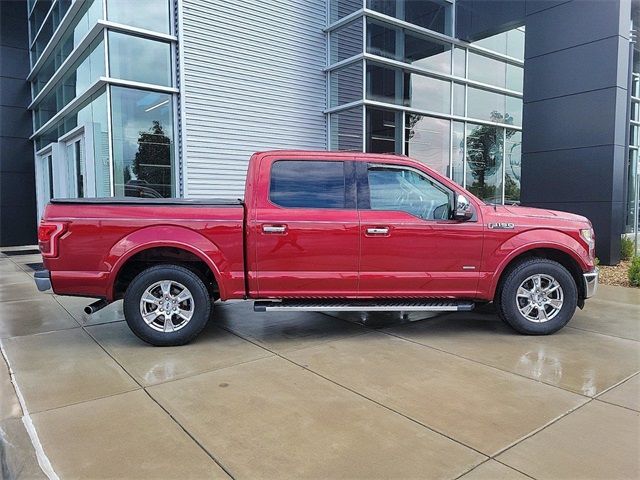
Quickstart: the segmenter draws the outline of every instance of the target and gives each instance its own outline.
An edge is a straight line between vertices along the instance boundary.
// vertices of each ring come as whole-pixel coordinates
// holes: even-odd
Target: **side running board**
[[[384,300],[330,300],[260,300],[254,302],[254,311],[258,312],[277,311],[329,311],[333,312],[344,311],[431,311],[436,312],[459,311],[472,311],[475,305],[473,301],[465,300],[437,299],[406,299]]]

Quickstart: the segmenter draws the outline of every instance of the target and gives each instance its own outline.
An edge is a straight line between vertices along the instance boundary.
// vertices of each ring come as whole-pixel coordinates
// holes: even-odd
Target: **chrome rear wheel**
[[[146,289],[140,300],[140,312],[145,323],[151,328],[160,332],[173,332],[185,327],[189,322],[193,315],[195,307],[193,296],[187,287],[178,282],[170,280],[162,280],[153,284]]]

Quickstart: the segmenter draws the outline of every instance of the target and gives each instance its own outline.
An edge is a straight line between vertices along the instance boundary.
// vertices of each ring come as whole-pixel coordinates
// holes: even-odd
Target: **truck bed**
[[[163,255],[169,262],[172,254],[171,249],[185,251],[210,263],[213,270],[215,264],[223,266],[218,279],[221,296],[233,298],[243,297],[245,293],[244,276],[244,228],[245,206],[241,200],[218,199],[126,198],[53,199],[46,208],[44,216],[47,222],[58,222],[64,225],[65,231],[59,240],[59,253],[53,258],[44,258],[45,268],[50,271],[56,293],[73,294],[82,291],[85,295],[112,300],[117,293],[113,289],[123,264],[144,249],[165,248]]]

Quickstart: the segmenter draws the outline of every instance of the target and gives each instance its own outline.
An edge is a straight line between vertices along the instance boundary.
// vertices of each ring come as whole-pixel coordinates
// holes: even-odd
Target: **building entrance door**
[[[64,153],[64,191],[60,193],[62,197],[69,198],[83,198],[87,196],[87,182],[84,133],[82,133],[64,141],[63,155]]]
[[[54,185],[54,173],[53,144],[49,146],[37,153],[35,163],[36,185],[37,208],[38,222],[42,215],[46,204],[55,196]]]

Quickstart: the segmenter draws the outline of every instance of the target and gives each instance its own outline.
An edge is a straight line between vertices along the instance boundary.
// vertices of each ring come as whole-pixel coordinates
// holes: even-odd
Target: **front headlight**
[[[586,241],[589,246],[593,247],[595,240],[594,232],[592,228],[588,228],[590,229],[581,229],[580,232],[580,236]]]

